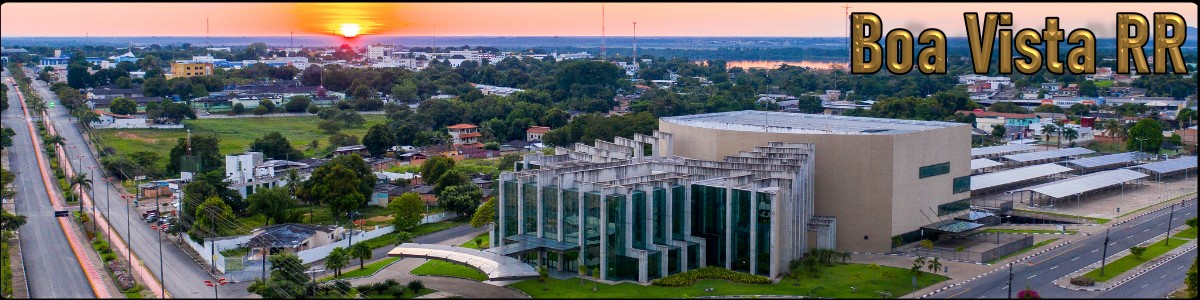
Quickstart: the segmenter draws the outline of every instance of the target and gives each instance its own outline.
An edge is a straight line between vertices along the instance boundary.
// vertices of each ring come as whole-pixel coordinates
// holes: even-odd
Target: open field
[[[326,134],[316,127],[320,119],[315,116],[295,117],[235,118],[184,120],[185,126],[191,129],[193,134],[217,134],[221,140],[220,149],[222,154],[235,154],[245,152],[254,140],[274,131],[282,133],[294,147],[302,151],[309,156],[322,156],[327,153],[310,151],[309,144],[312,140],[319,140],[321,148],[327,147],[330,134]],[[119,153],[130,153],[138,151],[150,151],[161,155],[160,166],[166,166],[170,152],[179,138],[184,138],[188,135],[186,129],[101,129],[96,132]],[[385,123],[386,119],[384,115],[363,114],[366,123],[363,127],[344,129],[340,133],[354,135],[361,139],[372,125]]]

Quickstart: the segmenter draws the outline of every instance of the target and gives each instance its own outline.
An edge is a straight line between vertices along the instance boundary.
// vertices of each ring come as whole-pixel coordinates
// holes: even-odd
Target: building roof
[[[363,145],[352,145],[350,146],[346,146],[338,147],[333,151],[335,152],[339,152],[352,151],[363,150],[367,148]]]
[[[336,229],[332,226],[319,226],[303,224],[277,224],[275,225],[267,226],[259,229],[259,233],[246,242],[246,245],[250,247],[285,247],[289,248],[298,246],[318,231],[325,232],[332,232]]]
[[[1183,156],[1179,158],[1139,165],[1131,167],[1129,169],[1138,168],[1154,173],[1163,174],[1188,169],[1193,169],[1197,168],[1197,156]]]
[[[924,121],[825,115],[747,110],[660,118],[661,121],[702,128],[758,132],[771,132],[805,134],[841,134],[864,135],[884,135],[899,134],[960,126],[969,126],[969,124],[932,121]]]
[[[464,129],[479,128],[478,126],[470,124],[462,123],[463,124],[458,124],[450,126],[446,128],[453,129]]]
[[[471,133],[464,133],[459,135],[459,138],[464,138],[481,137],[481,133],[475,132]]]
[[[1057,158],[1095,153],[1095,151],[1089,149],[1078,147],[1073,148],[1069,148],[1046,151],[1007,155],[1003,156],[1004,159],[1020,162],[1024,162]]]
[[[989,159],[983,158],[978,159],[973,159],[971,162],[971,170],[976,170],[981,169],[998,166],[1003,164]]]
[[[1141,159],[1147,158],[1148,155],[1138,152],[1126,152],[1124,153],[1120,153],[1077,159],[1064,162],[1067,165],[1072,165],[1078,168],[1084,169],[1108,166],[1112,165],[1132,162]]]
[[[1046,176],[1072,171],[1072,169],[1052,163],[1048,163],[991,173],[972,176],[970,180],[971,190],[973,191],[985,189],[1008,184],[1020,182]]]
[[[1021,119],[1035,118],[1039,117],[1035,114],[1004,113],[1002,112],[976,111],[957,111],[956,114],[960,114],[964,115],[973,114],[977,117],[997,117],[1010,118]]]
[[[550,127],[536,126],[532,126],[527,129],[527,133],[543,134],[546,133],[552,129]]]
[[[93,111],[101,115],[111,116],[111,117],[123,119],[130,119],[134,116],[117,114],[105,111],[99,110],[98,109]]]
[[[1094,173],[1073,178],[1048,183],[1026,188],[1015,190],[1013,191],[1030,191],[1045,195],[1054,198],[1063,198],[1102,188],[1119,184],[1130,181],[1147,177],[1150,175],[1127,169],[1112,170]]]
[[[1005,145],[985,147],[973,148],[971,150],[972,157],[984,156],[998,154],[1006,154],[1010,153],[1028,151],[1036,149],[1034,146],[1025,144],[1008,144],[1010,145]]]

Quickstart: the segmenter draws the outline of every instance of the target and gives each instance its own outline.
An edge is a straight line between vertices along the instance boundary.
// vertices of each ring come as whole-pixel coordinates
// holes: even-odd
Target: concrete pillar
[[[518,176],[516,180],[515,194],[517,195],[517,234],[525,234],[525,207],[524,199],[525,197],[522,189],[525,182],[525,180]]]
[[[749,201],[749,208],[748,213],[750,217],[750,236],[749,245],[750,263],[749,270],[751,274],[755,274],[757,267],[757,233],[757,211],[756,207],[758,202],[758,193],[751,189],[751,201]]]
[[[491,234],[489,237],[489,242],[492,247],[499,247],[504,245],[502,236],[505,231],[506,227],[505,223],[506,213],[505,205],[508,201],[512,201],[512,199],[508,199],[503,195],[506,195],[506,185],[503,177],[501,177],[497,198],[497,215],[498,217],[494,226],[498,226],[497,234]]]
[[[600,203],[599,207],[600,213],[599,227],[600,237],[600,257],[598,258],[600,262],[599,266],[600,268],[600,279],[606,280],[607,276],[607,267],[608,265],[607,256],[610,245],[608,245],[607,238],[608,232],[607,228],[608,218],[606,197],[602,194],[598,197]],[[585,238],[581,236],[581,241]]]
[[[732,189],[723,186],[725,197],[725,228],[726,226],[725,239],[726,242],[724,246],[725,250],[725,269],[731,269],[732,255],[732,236],[733,218]]]

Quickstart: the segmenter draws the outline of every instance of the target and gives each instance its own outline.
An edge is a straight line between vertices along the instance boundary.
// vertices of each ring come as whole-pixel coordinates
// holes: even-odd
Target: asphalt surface
[[[1152,284],[1144,288],[1137,288],[1144,284],[1147,276],[1155,277],[1174,272],[1181,278],[1187,270],[1155,269],[1157,276],[1145,274],[1135,280],[1143,283],[1128,282],[1114,290],[1095,292],[1069,290],[1057,286],[1053,282],[1061,277],[1084,268],[1093,263],[1101,261],[1103,249],[1104,234],[1100,233],[1063,247],[1039,255],[1013,266],[1012,296],[1027,286],[1036,291],[1044,298],[1090,298],[1099,297],[1106,292],[1138,298],[1154,297],[1170,293],[1180,285]],[[1169,208],[1111,228],[1110,242],[1106,253],[1110,255],[1129,248],[1166,232]],[[934,294],[929,298],[1008,298],[1008,272],[1006,268],[959,286]],[[1189,201],[1185,206],[1175,206],[1174,220],[1171,224],[1172,227],[1184,226],[1185,220],[1196,216],[1196,201]]]
[[[26,216],[27,223],[18,230],[24,264],[31,298],[96,298],[80,266],[80,263],[74,255],[58,221],[53,215],[54,210],[51,204],[34,155],[38,151],[31,142],[15,86],[9,80],[7,69],[4,73],[4,84],[9,87],[8,98],[9,108],[3,112],[3,124],[16,132],[7,157],[14,172],[21,172],[16,178],[15,187],[17,191],[15,206],[18,214]]]
[[[1111,289],[1100,294],[1098,298],[1164,298],[1177,288],[1183,286],[1187,271],[1197,254],[1196,249],[1192,249],[1160,266],[1115,288]]]
[[[119,235],[130,244],[133,251],[141,260],[150,272],[165,282],[166,289],[172,298],[205,298],[214,296],[214,289],[205,285],[204,281],[214,279],[207,270],[196,262],[165,235],[150,229],[147,223],[140,218],[141,214],[135,209],[127,211],[128,205],[121,197],[114,185],[103,187],[106,183],[98,178],[103,178],[95,155],[85,143],[81,132],[76,126],[65,108],[59,104],[47,111],[57,131],[66,141],[65,148],[72,165],[79,172],[88,173],[88,177],[94,179],[93,185],[97,212],[108,218],[113,226],[115,235]],[[247,284],[231,284],[221,287],[218,296],[232,298],[244,298],[250,295],[246,290]],[[49,91],[44,82],[34,80],[33,88],[46,100],[61,103],[53,93]],[[160,240],[161,244],[162,267],[160,270]],[[76,157],[83,155],[81,165]]]

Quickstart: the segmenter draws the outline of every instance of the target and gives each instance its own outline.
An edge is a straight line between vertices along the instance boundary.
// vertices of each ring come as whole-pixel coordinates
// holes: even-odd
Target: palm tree
[[[927,267],[931,272],[936,274],[943,266],[943,265],[937,257],[933,257],[933,258],[927,265]]]
[[[1046,124],[1042,126],[1041,132],[1044,136],[1044,141],[1048,142],[1051,135],[1055,133],[1057,131],[1057,127],[1055,125],[1051,124]]]
[[[1106,134],[1112,137],[1118,137],[1118,132],[1122,130],[1121,122],[1116,119],[1107,119],[1102,122],[1102,126],[1105,130]]]
[[[67,140],[59,135],[55,134],[55,135],[48,136],[44,141],[45,144],[49,147],[51,147],[56,144],[59,145],[65,145]]]
[[[79,188],[79,192],[77,197],[80,197],[80,213],[83,214],[82,206],[83,207],[81,196],[84,192],[84,189],[92,189],[92,179],[88,178],[87,173],[77,173],[76,175],[72,176],[67,180],[70,186],[69,188],[73,189],[77,187]]]
[[[544,265],[542,265],[537,268],[537,271],[539,275],[539,280],[543,282],[545,284],[544,289],[544,290],[548,290],[548,280],[549,276],[548,273],[548,268]]]
[[[1073,141],[1079,137],[1079,134],[1077,130],[1073,128],[1064,128],[1062,132],[1063,137],[1067,139],[1073,145]]]
[[[920,270],[925,267],[926,263],[926,258],[922,256],[919,256],[914,260],[913,265],[910,269],[915,276],[919,277],[920,275]]]
[[[842,261],[843,264],[847,264],[847,260],[851,258],[851,252],[849,251],[842,251],[838,254],[840,254]]]

